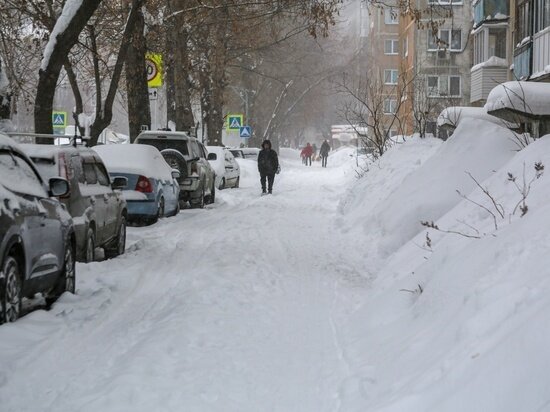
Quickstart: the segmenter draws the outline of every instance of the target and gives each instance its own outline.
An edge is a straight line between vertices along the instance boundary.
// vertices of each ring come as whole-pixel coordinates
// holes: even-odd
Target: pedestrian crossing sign
[[[240,137],[243,138],[250,138],[252,134],[252,131],[250,126],[243,126],[239,128],[240,132]]]
[[[54,128],[65,128],[67,125],[67,112],[61,111],[56,111],[52,112],[52,124]]]
[[[243,125],[243,115],[241,114],[229,114],[227,117],[227,126],[228,130],[240,130],[240,129]]]

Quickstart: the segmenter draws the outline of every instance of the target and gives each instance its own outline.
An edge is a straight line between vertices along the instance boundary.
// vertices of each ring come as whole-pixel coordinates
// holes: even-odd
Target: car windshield
[[[140,138],[138,141],[139,144],[146,144],[155,147],[160,151],[167,149],[174,149],[178,151],[184,155],[189,155],[187,141],[183,140],[167,139],[145,138]]]

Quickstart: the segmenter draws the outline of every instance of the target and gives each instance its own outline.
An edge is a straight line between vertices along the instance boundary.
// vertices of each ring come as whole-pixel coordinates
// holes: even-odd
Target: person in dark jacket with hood
[[[272,192],[275,175],[279,170],[279,165],[277,153],[272,149],[271,141],[265,140],[262,144],[262,149],[258,155],[258,169],[260,173],[261,178],[262,194],[266,194],[266,179],[267,181],[267,193],[271,194]]]
[[[328,155],[331,149],[329,144],[327,140],[325,140],[321,146],[320,151],[320,155],[322,159],[322,167],[327,167],[327,163]]]

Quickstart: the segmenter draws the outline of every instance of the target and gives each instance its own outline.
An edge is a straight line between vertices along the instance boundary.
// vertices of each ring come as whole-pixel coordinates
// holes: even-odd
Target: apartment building
[[[510,0],[474,0],[473,5],[474,18],[472,35],[473,47],[473,66],[471,70],[471,86],[470,101],[473,106],[483,106],[490,92],[496,85],[513,79],[512,62],[512,31],[510,27]]]
[[[400,77],[401,46],[399,40],[399,25],[400,15],[399,10],[388,5],[377,5],[373,7],[372,3],[368,8],[369,16],[369,23],[367,39],[367,74],[372,90],[376,90],[380,96],[372,96],[371,101],[380,101],[383,111],[382,122],[387,133],[392,137],[403,132],[396,116],[402,93],[400,91]],[[377,82],[378,86],[372,87]]]
[[[472,65],[472,53],[468,46],[472,29],[471,8],[470,0],[418,0],[414,3],[417,13],[403,16],[400,26],[399,37],[402,48],[401,71],[407,90],[399,114],[403,120],[406,135],[415,132],[436,134],[437,117],[445,107],[470,105],[470,72]]]
[[[514,13],[513,24],[513,69],[514,77],[519,80],[550,81],[550,0],[511,0],[511,7]]]

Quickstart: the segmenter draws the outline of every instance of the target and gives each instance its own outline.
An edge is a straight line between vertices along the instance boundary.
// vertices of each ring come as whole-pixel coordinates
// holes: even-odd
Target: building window
[[[535,33],[541,31],[550,26],[550,0],[535,0],[535,9],[536,7],[535,16]]]
[[[385,8],[384,11],[384,16],[385,24],[398,24],[399,22],[398,10],[397,9],[389,8]]]
[[[488,31],[488,57],[493,56],[506,59],[506,36],[507,28],[490,28]]]
[[[394,69],[388,69],[384,70],[384,83],[390,85],[396,85],[398,82],[398,70]]]
[[[389,40],[385,40],[384,47],[384,53],[387,55],[397,55],[398,53],[398,48],[399,42],[398,40],[388,39]]]
[[[438,32],[437,37],[432,34],[431,30],[428,30],[428,51],[435,51],[443,49],[447,49],[453,52],[462,52],[462,33],[460,29],[440,29]]]
[[[530,37],[532,33],[531,30],[530,17],[530,13],[529,0],[525,0],[525,1],[518,3],[517,10],[516,22],[517,40],[518,43],[523,43],[523,41]]]
[[[450,76],[427,76],[428,96],[431,97],[461,97],[461,76],[452,75]]]
[[[490,57],[494,56],[499,58],[506,59],[507,39],[507,28],[503,27],[487,28],[486,27],[479,30],[474,36],[474,65],[487,61]]]
[[[398,131],[396,130],[390,130],[389,133],[389,137],[392,138],[397,136],[398,135]]]
[[[397,100],[395,99],[385,98],[383,104],[384,104],[383,111],[384,109],[384,114],[395,114],[397,110]]]
[[[452,97],[460,97],[461,95],[461,77],[459,76],[449,76],[449,96]]]
[[[433,97],[435,97],[439,96],[439,76],[428,76],[427,80],[428,88],[428,96]]]

